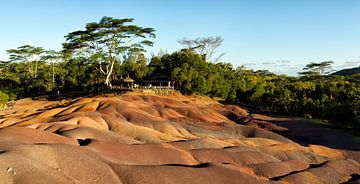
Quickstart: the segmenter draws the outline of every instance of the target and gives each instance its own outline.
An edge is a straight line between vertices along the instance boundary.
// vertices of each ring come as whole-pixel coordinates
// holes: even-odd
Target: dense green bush
[[[7,101],[8,103],[9,97],[10,96],[2,91],[0,91],[0,108],[3,108],[6,103]]]

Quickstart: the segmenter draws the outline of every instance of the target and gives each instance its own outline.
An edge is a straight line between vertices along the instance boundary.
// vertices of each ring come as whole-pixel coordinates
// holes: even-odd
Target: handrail
[[[112,86],[113,89],[172,89],[173,91],[174,87],[170,86],[171,87],[167,86],[128,86],[130,87],[126,86]]]

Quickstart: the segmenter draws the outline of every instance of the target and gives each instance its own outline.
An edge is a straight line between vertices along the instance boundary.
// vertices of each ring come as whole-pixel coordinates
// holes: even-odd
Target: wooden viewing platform
[[[114,85],[111,89],[127,91],[135,91],[145,93],[155,94],[162,95],[167,95],[172,93],[175,91],[174,86],[174,82],[170,80],[168,76],[165,74],[158,74],[146,80],[143,80],[140,84],[135,82],[129,75],[124,79],[121,77],[118,83]]]
[[[133,91],[137,92],[153,94],[160,95],[167,95],[171,94],[176,91],[173,86],[167,87],[169,86],[139,86],[135,85],[131,87],[125,86],[113,86],[112,89],[118,90],[129,91]]]

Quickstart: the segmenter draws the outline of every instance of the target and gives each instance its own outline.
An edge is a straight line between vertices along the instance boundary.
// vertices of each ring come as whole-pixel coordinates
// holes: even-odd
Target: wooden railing
[[[160,89],[169,90],[174,90],[174,87],[170,86],[171,87],[167,86],[129,86],[131,87],[125,86],[113,86],[112,89],[115,89],[130,90],[143,89],[147,89],[152,90],[152,89],[157,90],[162,90]]]

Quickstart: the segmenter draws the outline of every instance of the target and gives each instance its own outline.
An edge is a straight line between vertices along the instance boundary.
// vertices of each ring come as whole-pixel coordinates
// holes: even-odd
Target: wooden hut
[[[134,84],[135,81],[128,75],[124,80],[123,78],[123,82],[125,85],[125,87],[132,88],[133,88]]]

